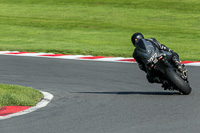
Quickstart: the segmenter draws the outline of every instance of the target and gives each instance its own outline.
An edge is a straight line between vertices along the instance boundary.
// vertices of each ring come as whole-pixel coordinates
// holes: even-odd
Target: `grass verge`
[[[199,24],[200,20],[199,14],[200,0],[141,0],[137,1],[131,0],[52,0],[0,0],[0,50],[12,50],[34,52],[49,52],[67,54],[76,54],[108,56],[114,56],[131,57],[134,49],[130,41],[131,35],[135,32],[142,32],[146,38],[155,37],[160,43],[164,44],[179,54],[181,60],[200,60],[200,51],[197,49],[200,49],[200,28]]]
[[[37,104],[43,97],[43,94],[37,90],[29,87],[26,87],[15,85],[0,84],[0,107],[7,106],[33,106]]]

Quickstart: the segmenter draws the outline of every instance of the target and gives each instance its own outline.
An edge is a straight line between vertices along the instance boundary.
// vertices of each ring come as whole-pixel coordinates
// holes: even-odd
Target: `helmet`
[[[134,33],[131,38],[131,40],[134,46],[135,46],[135,43],[139,41],[137,40],[144,39],[144,37],[141,33],[137,32],[138,33]]]

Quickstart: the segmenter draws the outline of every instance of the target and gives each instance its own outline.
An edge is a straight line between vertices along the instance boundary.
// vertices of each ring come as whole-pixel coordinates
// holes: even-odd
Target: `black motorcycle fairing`
[[[147,40],[143,39],[142,39],[138,41],[135,46],[136,47],[136,51],[141,61],[145,64],[149,64],[157,57],[163,54],[163,52],[158,49],[153,43]]]
[[[140,39],[135,45],[136,48],[141,51],[146,52],[146,43],[145,39]]]
[[[171,52],[163,51],[165,50],[160,50],[162,54],[166,56],[167,61],[171,62],[172,56],[173,56]]]

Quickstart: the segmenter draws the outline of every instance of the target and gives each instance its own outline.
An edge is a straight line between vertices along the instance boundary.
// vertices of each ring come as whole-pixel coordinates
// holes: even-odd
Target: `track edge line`
[[[53,98],[54,97],[51,93],[42,91],[40,91],[44,96],[44,97],[40,102],[35,105],[37,106],[34,106],[26,110],[21,111],[13,114],[11,114],[7,116],[0,116],[0,120],[8,119],[14,117],[30,113],[44,107],[48,105]]]

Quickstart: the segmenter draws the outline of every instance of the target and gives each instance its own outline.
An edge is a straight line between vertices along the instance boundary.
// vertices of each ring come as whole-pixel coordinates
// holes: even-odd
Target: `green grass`
[[[181,60],[200,60],[200,40],[199,42],[200,34],[200,0],[137,0],[139,1],[131,0],[0,0],[0,50],[13,50],[33,52],[49,52],[67,54],[76,54],[110,56],[114,56],[131,57],[134,49],[130,41],[131,35],[135,32],[142,32],[146,38],[155,37],[160,43],[164,44],[179,54]]]
[[[17,105],[26,106],[33,106],[41,100],[42,97],[43,99],[43,94],[37,90],[34,89],[29,87],[25,87],[21,86],[13,85],[0,84],[0,107],[5,106]]]

